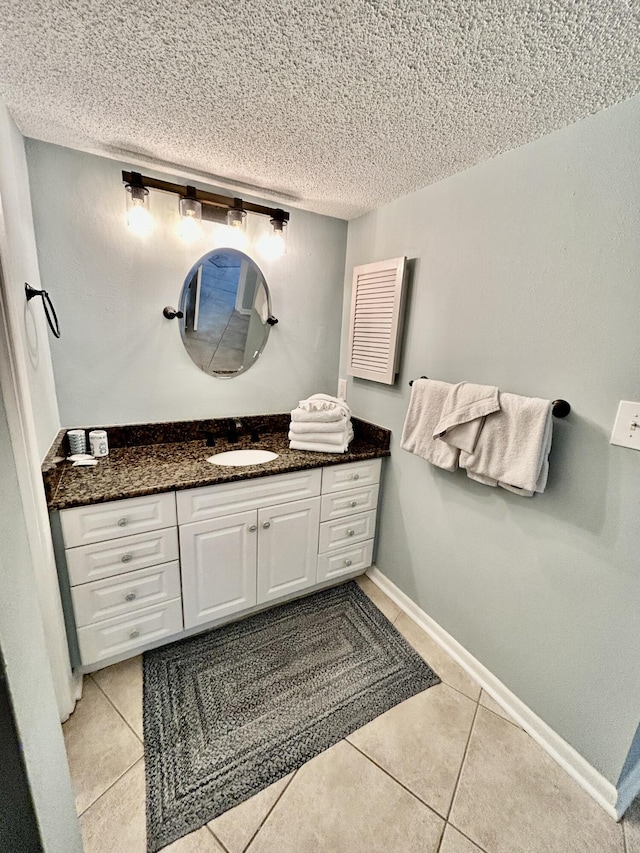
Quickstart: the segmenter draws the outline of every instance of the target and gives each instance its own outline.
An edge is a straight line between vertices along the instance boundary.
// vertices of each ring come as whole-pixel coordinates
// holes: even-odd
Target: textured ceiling
[[[296,0],[171,0],[0,0],[0,92],[25,136],[112,156],[126,152],[181,166],[216,180],[217,176],[314,211],[349,218],[578,120],[640,91],[640,0],[395,0]]]

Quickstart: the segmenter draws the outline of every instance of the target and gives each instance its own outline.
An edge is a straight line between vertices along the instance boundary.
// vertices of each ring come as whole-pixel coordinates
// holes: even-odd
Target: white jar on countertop
[[[96,430],[91,430],[89,434],[90,450],[91,454],[95,457],[102,457],[107,456],[109,452],[108,445],[107,434],[105,430],[100,429]]]

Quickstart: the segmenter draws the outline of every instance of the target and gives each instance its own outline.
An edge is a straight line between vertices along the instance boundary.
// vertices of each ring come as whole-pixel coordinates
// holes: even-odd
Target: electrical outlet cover
[[[347,379],[338,379],[338,389],[337,396],[342,400],[346,401],[347,395]]]
[[[611,444],[627,447],[640,450],[640,402],[620,401],[610,440]]]

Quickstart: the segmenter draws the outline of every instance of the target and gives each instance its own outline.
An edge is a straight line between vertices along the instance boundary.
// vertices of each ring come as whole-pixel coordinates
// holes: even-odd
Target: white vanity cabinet
[[[174,492],[62,510],[60,516],[70,590],[81,664],[88,667],[119,655],[135,654],[139,648],[181,631],[183,627],[180,571]]]
[[[82,670],[89,672],[169,641],[173,641],[275,602],[282,602],[304,592],[330,585],[334,580],[358,575],[371,565],[381,465],[380,458],[115,501],[62,510],[60,516],[65,563],[65,608],[71,608]]]
[[[179,492],[177,499],[181,554],[185,628],[194,627],[272,600],[288,596],[315,585],[320,505],[321,469],[304,471]]]

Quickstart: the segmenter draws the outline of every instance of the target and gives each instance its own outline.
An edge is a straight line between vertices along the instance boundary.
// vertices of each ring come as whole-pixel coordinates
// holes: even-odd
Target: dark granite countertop
[[[93,467],[75,468],[67,461],[66,430],[61,430],[45,459],[42,468],[49,509],[61,509],[145,495],[254,478],[300,470],[390,456],[390,431],[352,417],[355,436],[346,454],[290,451],[288,437],[289,414],[240,417],[244,430],[236,443],[229,443],[227,437],[229,418],[201,421],[107,427],[111,452]],[[265,448],[280,454],[276,460],[256,466],[224,467],[210,464],[205,460],[215,453],[243,448]],[[255,428],[260,440],[252,443],[250,435]],[[212,437],[216,445],[207,446]]]

